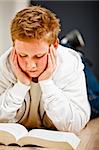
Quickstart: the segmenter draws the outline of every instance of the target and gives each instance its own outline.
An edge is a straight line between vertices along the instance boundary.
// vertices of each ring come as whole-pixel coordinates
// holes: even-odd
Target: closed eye
[[[41,58],[46,54],[41,54],[43,55],[37,55],[34,57],[38,58]]]
[[[21,58],[22,57],[27,57],[27,55],[21,54],[19,54]]]

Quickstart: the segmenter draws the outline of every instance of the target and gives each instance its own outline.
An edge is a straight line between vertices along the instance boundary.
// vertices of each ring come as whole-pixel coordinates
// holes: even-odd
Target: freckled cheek
[[[21,68],[25,68],[26,66],[26,59],[25,61],[23,57],[22,59],[19,55],[18,57],[18,61]]]
[[[47,64],[47,55],[45,56],[39,60],[38,61],[37,65],[38,65],[39,68],[44,68],[44,70]]]

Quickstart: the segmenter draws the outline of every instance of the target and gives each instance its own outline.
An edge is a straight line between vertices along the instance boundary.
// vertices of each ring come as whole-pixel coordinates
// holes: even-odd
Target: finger
[[[57,54],[56,56],[56,50],[54,46],[52,44],[50,48],[50,49],[53,54],[53,55],[56,59]]]
[[[53,65],[53,69],[56,65],[56,54],[54,46],[52,45],[50,49],[50,53],[51,59]]]
[[[19,69],[18,61],[17,56],[17,54],[15,54],[14,57],[14,62],[13,60],[15,68],[18,69]]]
[[[47,70],[51,71],[52,69],[53,64],[52,63],[50,54],[48,54],[48,62],[47,69],[45,70],[49,71]]]
[[[10,59],[11,65],[13,65],[15,53],[14,49],[13,48],[10,54]]]
[[[51,45],[50,49],[49,53],[50,51],[50,56],[52,63],[53,64],[54,64],[54,60],[53,49],[52,45]]]
[[[11,65],[12,65],[12,61],[13,63],[12,58],[12,52],[11,52],[9,57]]]

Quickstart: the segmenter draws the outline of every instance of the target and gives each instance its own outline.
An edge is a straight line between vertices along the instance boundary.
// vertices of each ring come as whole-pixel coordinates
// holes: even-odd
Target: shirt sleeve
[[[19,107],[20,109],[24,101],[26,94],[30,88],[31,87],[24,84],[19,81],[16,83],[15,83],[13,87],[11,86],[6,89],[5,92],[3,92],[0,96],[0,122],[8,122],[14,119],[16,115],[17,109],[18,111]]]
[[[60,80],[59,79],[58,84],[52,80],[51,79],[47,80],[43,80],[39,82],[41,87],[42,93],[43,93],[42,97],[44,105],[44,108],[48,116],[52,121],[58,130],[67,131],[78,132],[83,128],[84,128],[87,122],[89,121],[90,117],[90,108],[89,103],[87,97],[86,87],[85,78],[83,70],[83,68],[78,69],[80,70],[72,70],[74,71],[70,73],[68,77],[66,76]]]

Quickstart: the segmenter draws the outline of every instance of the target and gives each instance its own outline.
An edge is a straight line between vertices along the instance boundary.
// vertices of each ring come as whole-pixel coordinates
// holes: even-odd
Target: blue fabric
[[[91,106],[91,118],[99,117],[99,83],[96,78],[94,74],[90,68],[87,62],[85,57],[83,55],[82,59],[82,63],[83,62],[85,66],[84,70],[86,78],[87,90],[89,102]]]
[[[82,54],[82,61],[85,67],[84,70],[85,75],[86,79],[87,89],[88,98],[91,108],[91,119],[94,118],[99,117],[99,83],[91,69],[89,63],[88,65],[88,60],[84,55],[81,51],[77,50],[69,44],[67,43],[68,44],[64,44],[63,46],[71,48],[76,51],[79,52],[81,52]]]

